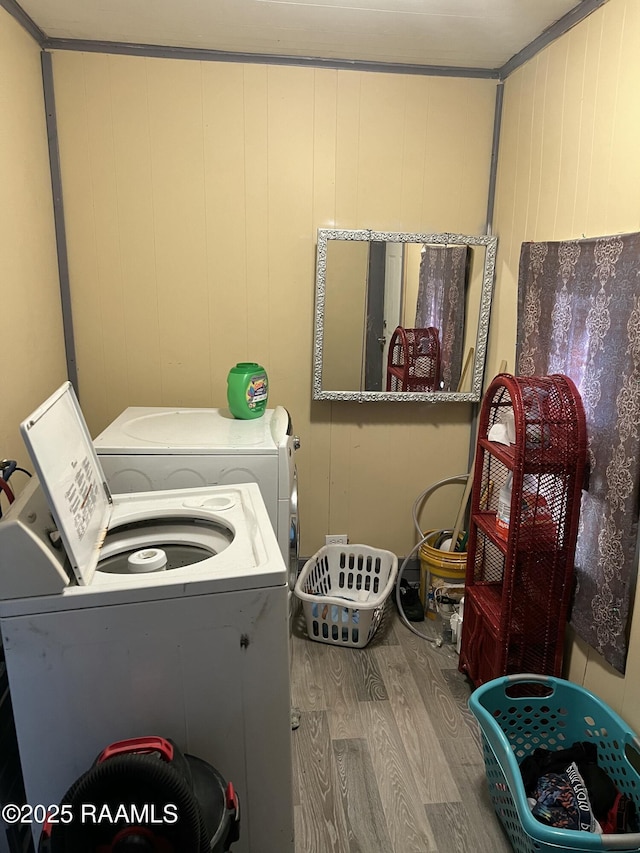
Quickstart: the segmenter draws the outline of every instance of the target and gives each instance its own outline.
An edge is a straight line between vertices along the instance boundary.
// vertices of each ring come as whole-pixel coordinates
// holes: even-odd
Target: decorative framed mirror
[[[495,269],[497,237],[441,233],[415,233],[356,230],[318,229],[317,251],[313,375],[313,400],[408,402],[478,402],[481,398]]]

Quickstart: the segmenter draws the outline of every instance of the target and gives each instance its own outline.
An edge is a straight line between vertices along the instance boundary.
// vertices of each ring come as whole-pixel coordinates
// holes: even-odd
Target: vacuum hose
[[[466,483],[470,475],[462,474],[440,480],[423,491],[414,501],[412,512],[414,523],[421,538],[417,544],[404,559],[399,569],[396,582],[396,602],[401,620],[414,634],[438,647],[442,647],[442,637],[430,637],[416,629],[406,616],[401,599],[401,580],[409,562],[427,540],[429,533],[424,537],[418,521],[418,511],[420,506],[434,491],[442,486],[454,483]]]

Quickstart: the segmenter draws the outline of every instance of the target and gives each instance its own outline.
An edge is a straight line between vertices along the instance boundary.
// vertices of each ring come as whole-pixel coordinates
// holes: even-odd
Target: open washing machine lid
[[[101,547],[109,527],[112,508],[111,496],[85,421],[72,385],[67,381],[19,426],[78,584],[85,585],[90,584],[96,570]]]

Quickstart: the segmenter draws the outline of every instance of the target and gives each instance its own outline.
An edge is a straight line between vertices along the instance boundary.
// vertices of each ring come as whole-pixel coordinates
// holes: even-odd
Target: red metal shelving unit
[[[387,391],[439,391],[440,371],[440,346],[438,330],[432,327],[408,329],[398,326],[393,333],[389,346],[387,364]]]
[[[501,374],[493,380],[482,400],[476,451],[465,586],[465,603],[459,667],[478,686],[496,677],[521,671],[558,676],[561,672],[565,626],[573,587],[574,556],[586,459],[586,430],[583,406],[575,384],[566,376],[522,377]],[[511,474],[512,480],[509,526],[505,538],[495,526],[500,491]],[[510,446],[487,439],[492,426],[499,423],[507,424],[512,417],[515,440]]]

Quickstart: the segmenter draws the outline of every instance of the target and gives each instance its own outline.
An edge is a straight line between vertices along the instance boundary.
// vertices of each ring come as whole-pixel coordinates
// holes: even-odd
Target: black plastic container
[[[226,853],[239,836],[239,802],[232,783],[225,781],[216,769],[200,758],[182,753],[172,741],[158,737],[143,737],[114,743],[103,750],[90,769],[71,786],[57,809],[51,809],[41,835],[37,853]]]

